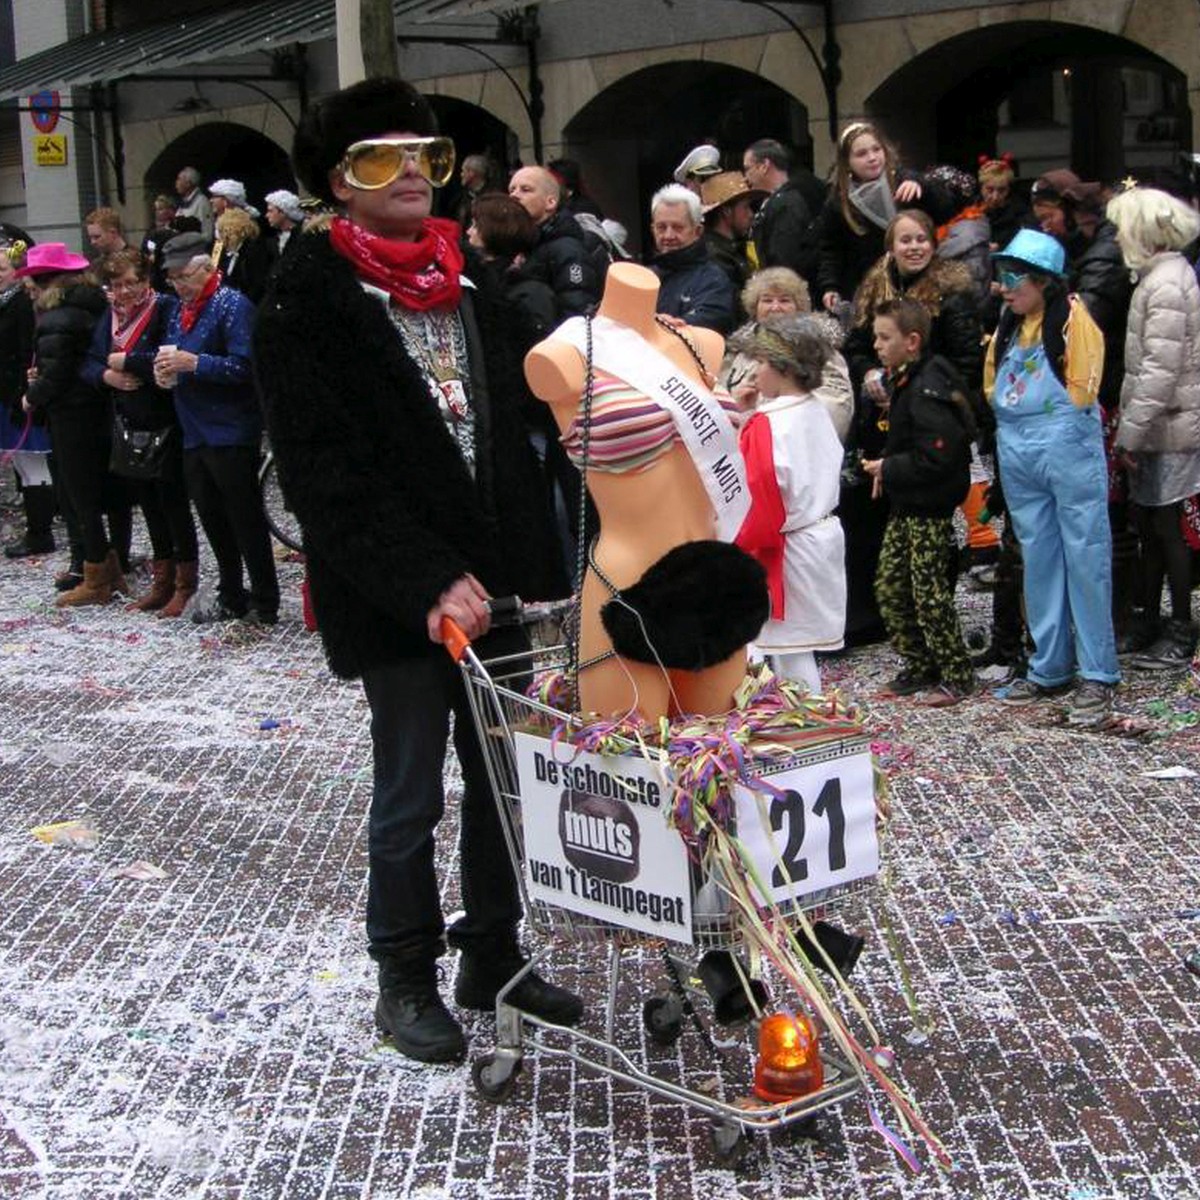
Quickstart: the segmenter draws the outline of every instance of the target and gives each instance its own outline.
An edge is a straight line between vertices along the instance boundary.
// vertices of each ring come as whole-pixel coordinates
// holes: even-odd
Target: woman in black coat
[[[256,305],[261,301],[277,259],[274,240],[262,236],[257,222],[243,209],[230,206],[216,220],[217,243],[222,247],[217,266],[222,272],[225,284],[238,290]]]
[[[895,149],[875,126],[867,122],[854,122],[843,131],[839,141],[833,182],[817,225],[818,257],[815,291],[825,309],[834,312],[842,304],[852,302],[863,277],[884,251],[884,232],[897,207],[918,206],[924,209],[931,199],[940,199],[939,189],[917,173],[900,166]]]
[[[31,249],[19,274],[25,278],[37,315],[33,365],[24,404],[48,420],[57,475],[69,525],[74,523],[83,551],[83,581],[58,595],[56,606],[108,603],[114,591],[127,588],[116,553],[109,541],[103,520],[111,439],[106,399],[80,375],[95,325],[106,308],[105,296],[88,271],[87,260],[68,251],[62,243],[44,243]]]
[[[24,244],[0,239],[0,450],[11,452],[18,451],[49,452],[49,437],[43,423],[33,424],[21,403],[27,384],[27,373],[33,357],[34,314],[31,301],[15,271],[24,253]],[[16,558],[49,553],[56,549],[51,525],[56,510],[52,484],[29,485],[22,482],[17,472],[26,521],[25,533],[5,546],[5,557]],[[16,246],[17,262],[12,256]]]
[[[127,248],[106,257],[101,271],[113,299],[109,310],[96,324],[82,376],[107,397],[125,429],[166,433],[168,450],[155,479],[129,479],[131,498],[141,507],[152,547],[152,585],[132,606],[140,611],[163,610],[164,615],[178,617],[195,589],[198,552],[196,529],[183,479],[182,440],[171,390],[156,386],[153,373],[153,358],[166,337],[169,320],[178,303],[175,298],[157,294],[150,288],[151,261],[139,251]]]

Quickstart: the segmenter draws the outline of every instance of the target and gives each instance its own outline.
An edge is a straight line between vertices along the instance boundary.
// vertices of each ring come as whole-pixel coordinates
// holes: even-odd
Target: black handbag
[[[175,425],[150,430],[130,429],[122,415],[114,412],[109,470],[115,474],[136,480],[155,481],[173,477],[177,470],[179,428]]]

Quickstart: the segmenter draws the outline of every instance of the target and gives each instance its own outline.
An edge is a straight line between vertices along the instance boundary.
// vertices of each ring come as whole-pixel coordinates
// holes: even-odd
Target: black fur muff
[[[618,654],[633,661],[695,671],[719,664],[758,635],[770,612],[765,569],[756,560],[734,545],[716,541],[695,541],[676,547],[650,567],[635,584],[622,590],[601,608],[601,620]]]

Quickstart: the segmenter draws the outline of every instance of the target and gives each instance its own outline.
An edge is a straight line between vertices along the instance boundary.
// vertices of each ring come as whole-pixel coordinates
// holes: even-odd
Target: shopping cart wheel
[[[722,1164],[729,1165],[736,1163],[745,1152],[750,1140],[743,1127],[735,1122],[727,1121],[716,1121],[711,1127],[711,1140],[715,1156]]]
[[[682,1004],[677,996],[654,996],[645,1002],[643,1009],[643,1022],[649,1036],[654,1043],[661,1046],[672,1046],[682,1033],[683,1013]]]
[[[472,1080],[480,1096],[489,1102],[498,1104],[506,1102],[512,1094],[522,1063],[520,1058],[499,1057],[493,1053],[473,1060],[471,1070]]]

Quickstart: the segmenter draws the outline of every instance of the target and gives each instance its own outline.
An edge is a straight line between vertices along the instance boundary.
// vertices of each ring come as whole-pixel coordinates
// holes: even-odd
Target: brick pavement
[[[860,1097],[823,1116],[817,1137],[758,1137],[735,1170],[713,1160],[706,1119],[552,1059],[530,1059],[509,1104],[493,1108],[474,1096],[467,1068],[419,1068],[386,1049],[371,1029],[372,975],[361,947],[368,750],[365,707],[357,688],[333,682],[298,619],[295,566],[283,567],[289,598],[283,623],[266,637],[239,640],[109,609],[58,613],[45,604],[56,559],[0,566],[0,1197],[64,1200],[391,1198],[820,1198],[1037,1197],[1088,1200],[1200,1197],[1200,980],[1180,969],[1180,952],[1200,943],[1200,924],[1173,915],[1199,902],[1198,781],[1145,779],[1146,769],[1199,762],[1194,691],[1186,680],[1138,682],[1121,693],[1120,709],[1158,739],[1081,734],[979,698],[943,713],[870,699],[894,665],[887,650],[859,651],[827,666],[847,691],[870,701],[871,727],[892,778],[891,883],[845,905],[838,919],[872,935],[854,981],[897,1056],[899,1073],[958,1162],[954,1176],[910,1175],[874,1134]],[[632,965],[623,1045],[708,1087],[719,1064],[694,1035],[667,1050],[645,1046],[637,1009],[662,976],[650,955]],[[579,986],[599,1013],[607,969],[594,949],[558,948],[554,975]],[[41,846],[27,832],[35,824],[87,817],[101,834],[93,851]],[[915,1046],[896,961],[883,944],[890,923],[933,1034]],[[106,879],[105,871],[138,858],[163,866],[165,881]],[[468,1018],[473,1047],[489,1048],[491,1018]],[[985,598],[964,594],[969,624],[982,622]],[[744,1087],[737,1055],[729,1055],[728,1088]]]

